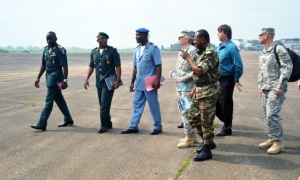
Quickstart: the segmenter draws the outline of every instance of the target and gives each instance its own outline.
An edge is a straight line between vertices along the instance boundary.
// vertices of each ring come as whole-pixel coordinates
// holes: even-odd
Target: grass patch
[[[176,174],[173,178],[173,180],[178,180],[180,178],[182,174],[190,164],[192,161],[192,159],[194,155],[194,152],[186,161],[182,163]]]

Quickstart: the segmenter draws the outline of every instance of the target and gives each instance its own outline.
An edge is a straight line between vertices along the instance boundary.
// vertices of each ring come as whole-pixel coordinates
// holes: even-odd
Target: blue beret
[[[98,36],[102,36],[107,38],[108,40],[109,38],[109,36],[104,32],[99,32]]]
[[[136,32],[143,33],[148,33],[150,31],[148,29],[144,28],[140,28],[136,30]]]

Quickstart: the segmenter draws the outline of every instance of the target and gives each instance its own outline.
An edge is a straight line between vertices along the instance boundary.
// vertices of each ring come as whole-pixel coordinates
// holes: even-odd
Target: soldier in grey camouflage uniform
[[[177,91],[177,97],[178,99],[186,97],[189,97],[189,94],[193,88],[194,88],[195,84],[193,81],[193,72],[190,67],[187,61],[185,61],[182,57],[182,52],[183,51],[189,53],[193,62],[197,62],[196,61],[198,57],[197,50],[194,46],[190,44],[193,39],[192,31],[184,30],[179,33],[178,39],[178,43],[184,47],[179,51],[177,60],[177,64],[176,73],[177,73],[179,77],[174,79],[175,83],[179,84],[177,83],[183,82],[186,86],[187,87],[183,90],[177,87],[176,89]],[[179,145],[178,143],[178,148],[185,148],[189,147],[194,144],[198,143],[195,131],[192,128],[188,120],[188,111],[182,112],[180,108],[178,107],[181,117],[182,123],[177,127],[179,128],[183,127],[184,128],[184,132],[187,136],[183,139],[181,139]],[[171,73],[170,71],[170,75],[171,77]]]
[[[188,53],[183,52],[183,57],[189,64],[194,73],[193,78],[196,86],[191,93],[192,98],[192,102],[188,116],[190,122],[193,128],[195,128],[201,133],[203,140],[203,145],[197,150],[198,154],[194,157],[194,161],[202,161],[207,160],[212,158],[212,154],[211,149],[214,149],[216,147],[213,141],[214,139],[214,131],[213,122],[215,117],[216,111],[216,104],[220,90],[220,86],[218,80],[220,76],[219,62],[217,53],[215,49],[210,45],[210,40],[209,35],[207,31],[202,29],[196,32],[194,36],[194,43],[197,48],[199,56],[195,64],[194,63]]]
[[[279,115],[282,106],[285,99],[285,95],[287,91],[287,83],[292,71],[293,65],[290,57],[286,49],[281,45],[276,46],[276,51],[280,64],[276,60],[274,52],[274,46],[275,44],[273,40],[276,31],[272,28],[262,28],[259,34],[259,42],[265,46],[261,53],[259,57],[259,62],[260,68],[258,78],[258,84],[259,92],[262,98],[262,103],[265,116],[268,128],[268,135],[269,139],[259,145],[260,148],[267,149],[268,154],[276,154],[283,150],[283,146],[282,141],[283,136],[282,119]]]

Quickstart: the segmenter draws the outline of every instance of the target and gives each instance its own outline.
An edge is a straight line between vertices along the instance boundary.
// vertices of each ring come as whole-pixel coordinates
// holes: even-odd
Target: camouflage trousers
[[[282,107],[283,103],[285,99],[285,91],[284,93],[280,95],[276,95],[274,90],[263,90],[262,93],[262,104],[268,129],[268,137],[274,140],[282,140],[283,136],[282,119],[279,115],[279,113]]]
[[[178,104],[178,109],[180,113],[181,119],[184,125],[184,133],[187,135],[192,135],[196,134],[189,122],[188,117],[188,112],[181,112],[181,110]],[[185,91],[177,91],[177,96],[178,100],[180,98],[184,98],[185,96],[189,97],[189,93],[191,92]]]
[[[219,94],[214,94],[213,96],[204,98],[198,99],[193,98],[191,104],[190,110],[188,114],[189,121],[192,127],[197,129],[197,133],[202,137],[204,144],[208,144],[213,141],[214,135],[214,129],[213,124],[216,112],[216,104],[218,97]]]

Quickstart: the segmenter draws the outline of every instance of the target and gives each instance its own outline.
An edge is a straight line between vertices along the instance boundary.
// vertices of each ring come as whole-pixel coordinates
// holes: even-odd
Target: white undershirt
[[[100,49],[100,54],[102,54],[103,50],[104,49]]]
[[[142,54],[145,48],[145,46],[141,46],[140,51],[140,56]]]

